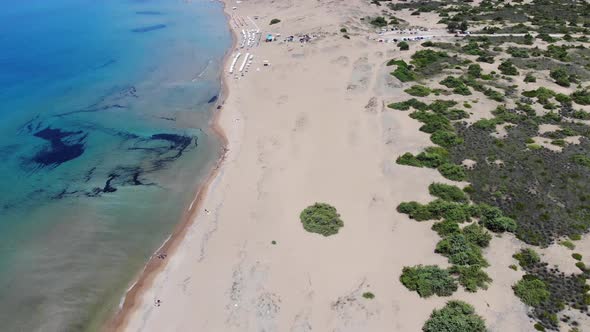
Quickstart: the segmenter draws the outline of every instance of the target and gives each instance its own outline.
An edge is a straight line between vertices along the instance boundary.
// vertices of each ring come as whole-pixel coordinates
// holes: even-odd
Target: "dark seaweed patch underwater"
[[[107,0],[95,1],[54,0],[50,1],[14,1],[0,13],[2,47],[0,77],[0,160],[0,288],[1,292],[0,311],[1,331],[97,331],[112,309],[116,307],[132,279],[175,227],[192,199],[195,188],[213,165],[221,150],[218,141],[204,128],[212,116],[206,100],[219,93],[220,62],[231,41],[220,3],[206,0],[181,1],[173,0]],[[193,80],[206,65],[212,69]]]
[[[87,134],[81,131],[72,132],[55,129],[48,127],[35,133],[34,136],[47,141],[49,145],[44,147],[33,156],[32,161],[42,167],[48,167],[46,166],[56,167],[63,163],[77,158],[83,154],[85,149],[84,144]]]
[[[154,25],[143,27],[137,28],[130,30],[133,32],[139,33],[143,33],[152,31],[166,28],[166,25],[164,24],[156,24],[158,25]]]

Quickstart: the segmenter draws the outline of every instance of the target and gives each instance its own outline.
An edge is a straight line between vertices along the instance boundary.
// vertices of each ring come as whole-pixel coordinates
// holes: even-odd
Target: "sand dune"
[[[420,124],[401,112],[386,108],[385,104],[409,98],[403,91],[407,86],[392,78],[384,64],[392,56],[406,57],[390,45],[375,43],[354,35],[349,41],[337,33],[342,25],[378,11],[365,1],[279,1],[249,0],[239,4],[227,1],[228,15],[259,16],[258,24],[262,29],[287,35],[305,33],[318,35],[311,43],[264,43],[254,50],[255,60],[249,72],[239,79],[226,74],[229,93],[218,120],[228,139],[226,158],[186,236],[149,288],[143,290],[138,304],[129,315],[126,331],[418,331],[434,308],[442,306],[449,298],[422,299],[398,282],[403,266],[421,264],[448,265],[445,258],[432,252],[439,238],[430,228],[431,222],[415,222],[394,210],[401,201],[430,201],[427,186],[434,181],[447,182],[436,170],[406,167],[395,164],[396,157],[408,151],[417,152],[432,144],[427,134],[418,131]],[[524,307],[509,288],[521,276],[507,272],[519,243],[509,236],[494,239],[486,255],[492,266],[487,271],[494,280],[489,290],[471,294],[459,291],[454,297],[471,302],[493,331],[523,331],[531,328]],[[337,235],[327,238],[306,232],[299,221],[300,210],[317,201],[333,204],[341,214],[344,226]],[[374,292],[375,300],[363,299],[362,292]],[[283,22],[269,27],[267,22],[276,17]],[[263,59],[272,63],[269,67],[262,66]]]

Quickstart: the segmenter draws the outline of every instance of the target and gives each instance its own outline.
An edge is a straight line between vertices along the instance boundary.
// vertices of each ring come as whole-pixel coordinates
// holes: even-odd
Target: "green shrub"
[[[305,230],[309,232],[316,233],[326,236],[337,234],[340,228],[343,227],[343,222],[340,218],[340,216],[335,208],[325,203],[315,203],[315,204],[304,209],[300,215],[301,221]]]
[[[582,259],[582,255],[578,253],[573,253],[572,256],[574,259],[580,261]]]
[[[281,22],[281,20],[276,18],[274,18],[270,21],[269,25],[272,25],[277,24]]]
[[[411,112],[410,117],[425,124],[419,128],[419,130],[428,133],[434,133],[435,131],[442,130],[453,131],[453,128],[448,118],[441,114],[434,113],[425,111],[416,111],[412,113]]]
[[[386,64],[386,66],[400,65],[398,64],[402,63],[407,67],[407,64],[402,60],[393,59],[389,60]]]
[[[494,56],[490,55],[480,55],[476,60],[477,62],[481,62],[493,64],[494,62]]]
[[[436,219],[440,218],[439,212],[435,211],[433,212],[430,208],[430,204],[426,205],[423,205],[419,203],[413,201],[411,202],[403,202],[398,205],[397,210],[398,212],[408,214],[411,219],[418,221],[422,221],[427,220]]]
[[[491,234],[482,227],[474,223],[463,228],[463,233],[469,242],[476,244],[480,247],[484,248],[488,246],[492,238]]]
[[[550,77],[554,79],[557,84],[561,86],[568,87],[570,86],[570,78],[568,72],[562,67],[558,67],[556,68],[551,70],[550,73]]]
[[[434,143],[444,147],[450,147],[458,145],[463,143],[463,139],[459,137],[453,132],[446,130],[438,130],[431,135],[431,141]]]
[[[437,99],[429,105],[428,104],[428,109],[432,110],[433,112],[438,113],[443,115],[447,114],[449,108],[457,105],[457,102],[452,100],[439,100]]]
[[[462,204],[449,204],[444,207],[446,208],[442,216],[447,220],[461,223],[470,221],[471,215],[471,211],[468,205]],[[434,202],[440,201],[439,199]]]
[[[530,306],[536,307],[541,305],[544,301],[548,300],[550,294],[545,283],[542,281],[531,275],[526,275],[513,286],[513,290],[516,296],[520,298],[522,302]]]
[[[574,250],[575,248],[575,244],[572,242],[568,240],[563,240],[565,241],[561,241],[560,244],[567,248],[571,250]]]
[[[539,103],[544,104],[542,105],[548,104],[550,99],[556,96],[556,93],[553,91],[544,87],[540,87],[539,89],[533,90],[525,91],[522,93],[525,97],[534,98],[536,97],[539,102]]]
[[[410,99],[403,102],[399,102],[393,103],[388,105],[389,108],[392,108],[398,110],[404,110],[402,111],[408,110],[412,107],[418,110],[425,110],[429,107],[428,106],[427,104],[420,101],[415,98]]]
[[[526,74],[526,75],[524,79],[524,82],[529,83],[536,82],[536,77],[530,73]]]
[[[385,18],[380,16],[379,16],[370,21],[370,25],[371,24],[378,27],[383,27],[388,25],[388,24]]]
[[[530,268],[539,263],[540,263],[540,258],[538,254],[532,249],[526,248],[527,249],[523,249],[518,253],[514,254],[513,257],[514,258],[518,261],[520,266],[524,268]]]
[[[409,44],[407,42],[403,41],[402,41],[397,44],[397,45],[402,51],[409,50]]]
[[[490,99],[496,101],[501,102],[504,100],[504,96],[499,92],[490,88],[488,88],[483,91],[484,95],[488,97]]]
[[[470,95],[472,94],[468,87],[466,85],[462,85],[462,86],[457,87],[453,89],[453,93],[466,96],[466,95]]]
[[[404,90],[407,93],[413,96],[417,96],[422,97],[428,96],[431,92],[431,91],[428,87],[421,85],[414,85],[409,88]]]
[[[425,205],[413,201],[411,202],[404,202],[399,205],[397,209],[399,213],[405,213],[409,215],[409,217],[418,221],[443,218],[448,221],[461,223],[463,222],[470,221],[470,218],[476,213],[470,205],[446,201],[441,199],[437,199]]]
[[[494,219],[488,220],[484,222],[484,226],[490,230],[496,232],[502,232],[506,231],[509,232],[513,232],[516,230],[517,226],[516,222],[511,218],[507,217],[501,217]]]
[[[439,310],[434,310],[427,321],[425,323],[422,329],[423,332],[486,332],[485,322],[480,316],[476,315],[473,307],[465,302],[459,301],[449,301],[446,306]]]
[[[512,76],[518,75],[519,73],[516,67],[509,61],[505,61],[501,63],[498,68],[502,74]]]
[[[498,120],[496,119],[485,119],[485,118],[477,121],[472,125],[475,126],[475,127],[481,129],[490,131],[495,129],[496,125],[498,124]]]
[[[439,82],[440,84],[445,86],[449,88],[454,88],[458,86],[464,85],[463,81],[458,78],[451,76],[447,76],[446,78]]]
[[[366,292],[362,294],[363,298],[368,299],[374,299],[375,295],[371,292]]]
[[[587,87],[586,89],[578,90],[573,93],[572,93],[571,97],[574,102],[581,105],[590,105],[590,91]]]
[[[422,297],[426,298],[433,295],[444,296],[450,296],[456,291],[458,287],[455,281],[447,270],[439,268],[438,266],[432,265],[425,266],[421,265],[411,267],[404,267],[400,279],[403,285],[410,290],[415,291]]]
[[[571,157],[572,162],[573,162],[579,165],[587,167],[590,167],[590,157],[580,154],[576,154]]]
[[[436,168],[445,163],[449,162],[449,153],[445,148],[437,146],[427,147],[424,152],[422,152],[416,156],[418,160],[422,163],[423,166],[430,168]]]
[[[412,60],[412,64],[419,68],[424,68],[444,58],[449,58],[448,54],[444,52],[439,52],[429,49],[425,49],[427,50],[422,50],[418,51],[411,56]]]
[[[453,234],[459,233],[461,232],[461,228],[460,228],[458,223],[454,221],[444,220],[439,222],[434,223],[431,229],[436,232],[439,236],[444,237]]]
[[[483,258],[480,247],[472,243],[462,234],[453,234],[438,242],[436,246],[435,252],[439,253],[448,258],[451,264],[462,265],[469,265],[486,266],[488,265],[485,259]]]
[[[416,80],[417,77],[415,73],[404,60],[391,60],[388,64],[392,62],[398,67],[390,74],[397,78],[402,82],[407,82]]]
[[[535,330],[543,332],[546,331],[544,327],[539,323],[535,323],[534,326]]]
[[[440,173],[446,178],[455,181],[462,181],[466,179],[466,175],[465,171],[463,167],[459,165],[448,163],[444,163],[437,167],[437,168]]]
[[[439,183],[433,183],[429,185],[429,190],[430,194],[444,200],[465,203],[468,201],[468,198],[462,190],[456,186]]]
[[[454,93],[462,95],[471,95],[471,92],[464,82],[460,79],[455,77],[449,76],[448,75],[445,79],[440,82],[439,83],[449,88],[452,88]]]
[[[342,33],[347,33],[347,29],[345,28],[341,28],[340,31]]]
[[[571,117],[577,119],[586,120],[590,120],[590,112],[586,112],[581,110],[577,110],[572,113]]]
[[[472,77],[476,78],[480,78],[482,73],[482,67],[478,64],[472,64],[468,66],[467,73]]]
[[[567,62],[571,60],[570,56],[568,54],[567,47],[564,45],[561,46],[549,45],[546,51],[545,52],[545,56],[553,58],[562,61]]]
[[[551,143],[552,145],[561,146],[559,147],[564,147],[566,145],[566,141],[562,139],[555,139],[557,140],[552,140]]]
[[[565,106],[567,106],[571,105],[572,101],[571,97],[567,95],[561,93],[557,93],[559,94],[556,94],[555,99],[557,101],[561,104]]]
[[[516,265],[512,264],[508,266],[510,267],[509,268],[515,271],[519,270],[518,269],[518,267]]]
[[[413,201],[409,202],[403,202],[398,205],[397,210],[398,212],[406,214],[410,214],[412,213],[422,206],[420,203]]]
[[[502,211],[498,208],[485,205],[481,205],[482,213],[480,220],[483,226],[492,231],[501,233],[506,231],[510,232],[514,232],[517,226],[515,221],[511,218],[503,216]]]
[[[577,267],[584,272],[586,272],[586,267],[584,263],[580,261],[578,262],[576,262],[575,265]]]
[[[528,50],[526,49],[513,47],[509,47],[507,50],[507,54],[508,52],[512,57],[519,58],[529,58]]]
[[[479,266],[455,266],[450,267],[450,273],[458,275],[458,280],[459,284],[463,286],[467,291],[471,292],[475,292],[479,289],[487,289],[489,284],[492,280],[486,272],[482,270]]]
[[[536,36],[537,39],[540,39],[546,42],[551,43],[555,42],[556,40],[548,34],[546,33],[541,33]]]
[[[402,165],[412,166],[417,167],[422,167],[422,164],[413,154],[409,153],[405,153],[405,154],[397,158],[396,163]]]

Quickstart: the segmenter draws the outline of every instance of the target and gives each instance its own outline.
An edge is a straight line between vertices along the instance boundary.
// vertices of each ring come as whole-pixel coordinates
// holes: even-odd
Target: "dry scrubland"
[[[461,331],[581,330],[590,326],[588,286],[590,247],[586,234],[590,225],[590,182],[590,54],[586,28],[590,25],[590,5],[580,1],[372,1],[276,1],[250,0],[239,3],[226,1],[228,16],[256,17],[262,33],[282,33],[278,41],[260,44],[248,74],[238,78],[225,74],[228,93],[217,120],[227,139],[227,153],[186,236],[150,285],[141,290],[133,305],[125,307],[124,329],[134,331],[418,331],[438,331],[452,320],[469,327]],[[431,39],[396,44],[376,40],[432,35]],[[310,42],[281,42],[288,35],[311,35]],[[379,28],[417,31],[376,35]],[[316,202],[329,203],[305,210]]]

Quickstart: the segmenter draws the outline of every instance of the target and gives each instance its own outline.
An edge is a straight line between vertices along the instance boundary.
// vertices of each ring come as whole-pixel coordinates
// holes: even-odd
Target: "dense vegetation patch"
[[[481,269],[489,265],[482,255],[482,249],[488,246],[492,236],[480,225],[473,223],[461,229],[459,224],[472,221],[473,217],[481,217],[487,206],[478,206],[465,203],[467,199],[462,192],[457,192],[458,188],[451,186],[435,183],[430,186],[431,193],[447,199],[437,199],[425,205],[415,202],[403,202],[398,207],[398,212],[407,214],[416,221],[433,220],[443,220],[436,223],[431,227],[443,238],[437,243],[435,251],[446,257],[453,266],[448,270],[467,291],[474,292],[481,288],[485,290],[492,279]],[[405,268],[404,272],[430,272],[430,270],[425,271],[415,268]],[[405,285],[414,291],[417,286],[412,287]]]
[[[397,78],[402,82],[406,82],[413,81],[417,79],[417,75],[412,69],[412,67],[402,60],[391,60],[388,62],[388,66],[395,65],[397,66],[395,70],[390,74]]]
[[[559,321],[558,313],[568,307],[587,312],[590,301],[590,295],[587,293],[590,287],[586,285],[586,281],[590,276],[590,272],[584,269],[581,274],[573,274],[567,275],[541,261],[539,256],[533,249],[524,249],[514,255],[521,267],[526,273],[513,287],[514,293],[526,304],[532,307],[532,311],[533,317],[537,320],[539,325],[547,329],[557,329]],[[577,322],[573,321],[567,316],[563,316],[560,320],[573,326],[577,325]]]
[[[475,313],[473,306],[461,301],[449,301],[442,309],[434,310],[424,325],[422,329],[425,332],[459,331],[464,332],[486,332],[485,321]]]
[[[431,89],[425,86],[421,85],[414,85],[409,88],[404,90],[407,93],[413,96],[424,97],[430,95],[431,91]]]
[[[550,294],[544,282],[538,279],[531,275],[525,275],[518,283],[513,286],[514,293],[522,300],[522,302],[530,306],[538,306],[545,301],[549,299]]]
[[[340,216],[335,208],[325,203],[316,203],[313,205],[308,207],[301,212],[300,217],[302,223],[305,230],[309,232],[316,233],[326,236],[337,234],[340,228],[343,227],[343,222],[340,218]]]
[[[404,267],[401,275],[400,280],[404,286],[413,291],[415,291],[422,297],[426,298],[433,295],[444,296],[451,296],[457,289],[457,284],[448,271],[432,264],[427,266],[418,265],[413,267]]]
[[[590,75],[590,50],[585,45],[590,26],[590,3],[583,1],[540,0],[526,1],[485,0],[480,2],[422,0],[389,4],[390,8],[408,8],[417,13],[431,11],[438,13],[442,23],[455,30],[463,22],[487,34],[506,34],[497,36],[478,36],[475,30],[470,37],[450,42],[425,41],[422,46],[427,48],[414,54],[407,65],[413,79],[424,83],[423,78],[437,76],[437,81],[453,93],[466,96],[479,92],[498,103],[490,118],[481,119],[472,124],[462,121],[470,115],[452,106],[430,104],[414,99],[393,103],[388,107],[410,112],[410,116],[421,123],[420,131],[430,134],[431,141],[436,145],[416,154],[406,153],[396,159],[397,164],[419,167],[435,168],[447,179],[471,182],[464,190],[439,183],[429,185],[429,192],[437,198],[429,203],[405,202],[398,205],[398,211],[417,221],[435,220],[430,227],[442,238],[436,246],[436,252],[447,257],[451,267],[444,271],[469,292],[484,288],[491,282],[484,269],[488,264],[481,252],[493,239],[489,231],[496,233],[511,232],[528,244],[544,246],[557,242],[573,250],[575,240],[590,230],[590,126],[576,120],[590,120],[590,113],[580,106],[590,105],[590,87],[586,86]],[[579,254],[572,255],[581,273],[566,275],[554,267],[548,267],[534,250],[526,249],[514,255],[526,275],[513,286],[514,294],[532,308],[531,316],[537,320],[536,330],[557,329],[560,320],[575,328],[577,322],[559,312],[569,307],[587,313],[590,296],[585,281],[590,273]],[[521,78],[528,84],[546,78],[548,72],[551,81],[562,87],[554,90],[548,85],[522,92]],[[480,111],[476,100],[463,100],[464,108],[473,113]],[[498,58],[497,71],[485,72],[479,63],[494,63]],[[540,133],[540,125],[559,125],[558,129]],[[573,143],[567,137],[579,137],[579,144]],[[560,150],[545,148],[548,141]],[[506,134],[499,135],[501,125]],[[467,61],[462,55],[472,56]]]
[[[435,196],[443,200],[457,202],[462,203],[466,203],[468,200],[467,195],[459,188],[455,186],[439,183],[432,183],[429,187],[429,191],[431,195]]]

